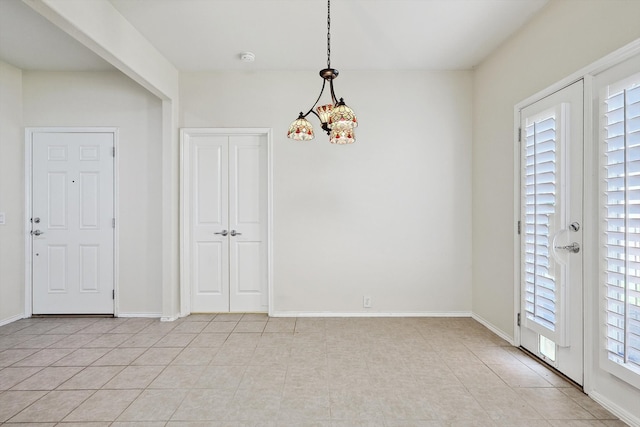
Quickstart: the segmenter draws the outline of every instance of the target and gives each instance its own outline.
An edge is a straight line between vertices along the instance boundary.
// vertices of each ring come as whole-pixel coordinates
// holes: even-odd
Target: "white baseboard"
[[[351,317],[471,317],[471,312],[463,311],[465,312],[309,312],[278,311],[270,313],[270,317]]]
[[[159,313],[124,313],[120,312],[117,317],[134,318],[161,318],[163,314]]]
[[[621,420],[633,427],[640,427],[640,418],[637,417],[621,407],[612,401],[598,393],[599,392],[592,391],[589,395],[591,398]]]
[[[514,339],[505,332],[500,329],[496,327],[491,323],[477,314],[472,312],[471,317],[480,323],[488,329],[509,343],[513,346],[515,343]]]
[[[180,317],[178,316],[163,316],[159,315],[160,319],[161,322],[172,322],[178,319]]]
[[[21,319],[25,318],[24,314],[22,313],[17,315],[16,315],[3,319],[0,320],[0,326],[3,326]]]

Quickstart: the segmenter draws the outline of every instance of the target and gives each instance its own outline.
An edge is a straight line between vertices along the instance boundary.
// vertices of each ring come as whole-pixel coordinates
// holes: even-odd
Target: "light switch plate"
[[[5,214],[4,212],[0,212],[0,225],[5,225]]]

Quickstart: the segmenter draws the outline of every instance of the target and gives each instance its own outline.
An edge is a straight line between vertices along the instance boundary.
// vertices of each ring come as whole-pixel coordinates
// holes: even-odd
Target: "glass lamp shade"
[[[326,105],[318,106],[316,110],[320,119],[321,123],[328,123],[331,113],[333,109],[333,104],[328,104]]]
[[[355,135],[353,129],[342,129],[332,128],[330,135],[330,142],[333,144],[351,144],[355,142]]]
[[[356,128],[358,124],[357,119],[352,109],[347,106],[342,101],[333,108],[329,118],[328,124],[329,128],[334,129],[344,130]]]
[[[291,125],[288,131],[287,136],[289,138],[298,141],[306,141],[310,140],[314,138],[314,133],[313,128],[311,123],[303,117],[298,117]]]

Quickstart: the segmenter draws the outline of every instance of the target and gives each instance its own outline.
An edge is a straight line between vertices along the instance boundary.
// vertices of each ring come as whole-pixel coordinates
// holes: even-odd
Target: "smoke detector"
[[[250,63],[255,61],[255,54],[251,52],[241,52],[239,56],[241,61],[244,62]]]

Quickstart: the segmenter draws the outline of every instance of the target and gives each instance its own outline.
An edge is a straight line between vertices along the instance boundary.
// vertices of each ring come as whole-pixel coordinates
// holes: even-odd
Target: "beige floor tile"
[[[259,421],[274,420],[277,418],[280,407],[281,398],[278,394],[266,391],[239,391],[228,405],[228,409],[225,415],[225,419],[236,421]]]
[[[73,351],[72,349],[43,349],[19,361],[11,366],[17,367],[36,366],[48,366],[56,362],[67,355]]]
[[[138,333],[165,335],[173,330],[179,324],[175,322],[161,322],[156,320],[143,329]]]
[[[182,402],[188,392],[185,390],[172,389],[168,390],[146,390],[141,393],[135,401],[118,417],[117,421],[168,421]]]
[[[138,347],[147,348],[152,346],[165,336],[165,334],[141,333],[137,333],[130,338],[120,344],[119,347]]]
[[[475,399],[493,420],[501,420],[542,419],[544,418],[509,387],[487,387],[467,388]]]
[[[595,419],[592,415],[570,398],[556,388],[521,388],[516,390],[520,396],[546,419],[551,420],[582,420]]]
[[[99,389],[118,373],[125,368],[122,366],[106,366],[104,367],[89,367],[85,368],[74,376],[59,386],[57,390],[95,390]]]
[[[217,353],[217,349],[210,349],[194,348],[188,347],[183,350],[172,360],[171,365],[178,365],[205,366],[210,364],[213,358]]]
[[[488,367],[482,364],[478,365],[461,365],[451,368],[454,374],[462,384],[468,387],[474,387],[483,386],[487,387],[498,386],[502,386],[506,385],[505,381],[502,379]]]
[[[30,377],[12,387],[12,390],[53,390],[83,369],[80,367],[47,367]]]
[[[277,319],[271,318],[267,323],[266,328],[265,326],[264,332],[289,333],[293,333],[295,330],[295,326],[296,322],[295,319]]]
[[[100,336],[99,334],[73,334],[75,335],[70,335],[52,344],[47,348],[65,348],[74,349],[79,348],[94,340]]]
[[[203,348],[220,348],[225,342],[229,335],[229,333],[200,333],[189,343],[188,347]]]
[[[210,322],[186,321],[176,326],[172,333],[194,333],[196,334],[201,332]]]
[[[214,389],[206,389],[204,390],[193,390],[189,392],[171,418],[171,420],[178,421],[196,421],[221,420],[225,419],[230,407],[234,394],[232,390]]]
[[[29,335],[30,339],[26,340],[15,346],[15,348],[46,348],[67,337],[69,335],[35,335],[33,336]]]
[[[249,348],[241,347],[232,347],[224,346],[217,351],[211,362],[212,365],[224,365],[222,366],[240,365],[244,366],[248,365],[252,358],[255,351],[255,349],[250,347]]]
[[[154,321],[151,319],[130,318],[122,324],[115,328],[110,331],[110,333],[115,334],[135,334],[139,332],[144,329]]]
[[[214,322],[237,322],[241,320],[244,316],[244,314],[238,313],[221,313],[216,315],[216,317],[211,321]]]
[[[349,390],[332,390],[330,393],[330,408],[331,418],[335,420],[373,420],[382,419],[383,413],[380,401],[378,397],[378,393],[374,390],[353,391]]]
[[[110,380],[101,387],[105,389],[144,389],[161,373],[164,368],[163,366],[127,366]]]
[[[194,385],[194,388],[203,389],[213,389],[236,390],[240,384],[247,368],[243,366],[207,366],[200,374]]]
[[[242,320],[237,323],[233,331],[235,333],[261,333],[264,331],[267,321],[246,321]]]
[[[0,423],[7,421],[9,419],[46,394],[46,391],[8,391],[0,393]]]
[[[237,321],[216,321],[214,318],[214,321],[210,322],[203,330],[202,332],[207,333],[231,333],[235,328],[237,324]]]
[[[117,421],[110,424],[110,427],[164,427],[166,423],[163,421],[130,421],[132,422],[126,421]],[[207,426],[202,426],[205,427]]]
[[[188,389],[194,387],[200,378],[205,367],[197,366],[167,366],[149,386],[152,389]]]
[[[52,391],[25,409],[9,420],[11,422],[56,422],[60,421],[85,400],[95,392],[86,390],[80,391],[75,390],[73,391]]]
[[[240,320],[242,322],[264,322],[268,321],[269,317],[266,313],[245,313]]]
[[[183,348],[177,347],[167,348],[153,347],[145,350],[136,360],[132,362],[133,365],[158,366],[165,366],[171,363],[181,352]]]
[[[576,388],[560,388],[559,390],[563,393],[568,396],[586,410],[593,415],[596,419],[605,420],[617,420],[617,417],[616,417],[596,402],[588,397],[586,394]]]
[[[83,347],[88,348],[114,348],[118,346],[133,336],[133,334],[115,334],[107,333],[99,336],[95,339],[84,345]]]
[[[99,390],[86,400],[66,417],[64,419],[65,422],[89,421],[114,421],[138,396],[142,390]]]
[[[88,366],[109,352],[112,349],[106,348],[81,348],[76,350],[55,362],[52,366]]]
[[[198,334],[186,333],[176,333],[172,331],[156,342],[155,347],[176,347],[181,348],[187,346]]]
[[[97,360],[91,365],[96,366],[116,366],[129,365],[141,355],[145,350],[144,348],[115,348]]]
[[[531,388],[538,387],[552,387],[551,383],[527,366],[519,362],[515,364],[504,364],[496,365],[490,364],[487,366],[511,387],[527,387]]]
[[[25,380],[38,372],[44,368],[38,367],[9,367],[0,370],[0,390],[7,390],[19,383]]]
[[[330,400],[328,396],[319,396],[313,395],[309,396],[299,395],[290,397],[283,397],[280,403],[280,409],[278,413],[278,420],[285,421],[289,421],[315,419],[319,420],[324,419],[329,420],[331,415],[330,406]]]
[[[252,348],[256,348],[261,338],[261,333],[250,332],[236,333],[234,332],[229,335],[224,344],[225,347],[235,347]]]
[[[0,368],[9,366],[29,356],[38,351],[37,349],[8,349],[0,352]]]

